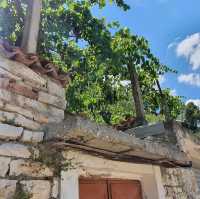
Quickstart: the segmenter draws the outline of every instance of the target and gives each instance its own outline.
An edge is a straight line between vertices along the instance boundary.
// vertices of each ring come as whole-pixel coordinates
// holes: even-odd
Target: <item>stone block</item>
[[[49,109],[49,111],[48,111],[50,115],[54,118],[57,117],[58,119],[62,119],[63,121],[64,117],[64,110],[59,109],[55,107],[50,106]]]
[[[45,115],[49,115],[53,117],[57,117],[63,119],[64,117],[64,111],[55,107],[53,107],[50,105],[45,104],[40,102],[36,100],[31,99],[17,94],[12,93],[3,89],[0,89],[0,99],[4,101],[9,103],[10,104],[16,105],[25,108],[29,108],[37,112],[41,113]]]
[[[60,85],[49,79],[47,81],[47,85],[48,93],[52,94],[53,95],[61,97],[63,99],[65,99],[65,89]]]
[[[6,89],[12,92],[16,93],[20,95],[22,95],[29,98],[37,100],[38,98],[38,92],[34,90],[27,87],[28,86],[17,84],[16,82],[11,84],[10,84],[8,88]]]
[[[28,147],[20,144],[9,143],[5,143],[0,145],[0,155],[3,156],[17,157],[22,158],[29,158],[31,155],[30,151],[29,151]]]
[[[63,121],[64,120],[64,116],[60,117],[53,116],[49,116],[48,119],[48,123],[59,123]]]
[[[45,103],[45,104],[49,104],[63,110],[65,110],[66,106],[66,102],[63,98],[51,95],[47,93],[40,91],[38,95],[39,95],[38,98],[39,101]]]
[[[17,126],[21,126],[26,128],[28,129],[35,130],[39,130],[41,126],[40,124],[21,115],[17,113],[6,112],[4,111],[0,111],[0,120],[1,122],[10,123]]]
[[[21,127],[17,127],[5,124],[0,123],[0,139],[16,140],[17,139],[20,137],[21,137],[23,130],[23,128]]]
[[[23,143],[24,142],[33,142],[35,143],[43,141],[44,133],[44,132],[33,131],[25,130],[24,130],[22,138]]]
[[[159,122],[161,123],[158,123],[146,125],[141,126],[127,130],[126,129],[126,133],[134,134],[137,138],[143,138],[151,136],[155,136],[162,135],[164,136],[165,130],[163,122]]]
[[[38,92],[30,87],[30,86],[25,85],[22,81],[17,81],[14,79],[13,79],[6,77],[0,77],[0,88],[4,89],[17,94],[33,99],[37,100],[38,98]]]
[[[17,80],[21,80],[23,79],[14,75],[8,71],[0,67],[0,74],[1,76],[11,78]]]
[[[11,161],[11,158],[4,157],[0,157],[0,177],[5,177],[9,169],[9,165]]]
[[[50,197],[51,187],[51,183],[49,181],[43,180],[32,180],[28,181],[23,181],[19,182],[23,185],[25,191],[26,191],[32,195],[31,199],[49,199]]]
[[[7,88],[9,86],[10,78],[6,77],[2,77],[2,75],[0,75],[0,88]]]
[[[0,199],[12,199],[15,193],[16,187],[17,180],[16,182],[16,180],[12,180],[0,179]]]
[[[23,175],[21,176],[36,177],[52,177],[53,175],[53,174],[52,170],[38,162],[33,162],[26,160],[12,160],[10,164],[10,176],[18,176]]]
[[[48,90],[47,91],[47,87],[46,85],[42,85],[38,83],[24,79],[15,75],[14,75],[8,71],[2,68],[1,67],[0,65],[0,74],[1,76],[11,78],[16,80],[17,81],[22,81],[20,82],[24,81],[22,82],[27,86],[31,87],[36,90],[41,90],[47,92]]]
[[[2,101],[0,101],[0,110],[7,111],[15,113],[18,113],[30,119],[42,124],[47,124],[49,121],[48,117],[36,111],[29,109],[31,108],[26,108],[26,109],[19,106],[15,105]]]
[[[46,80],[39,75],[35,72],[23,64],[22,64],[18,62],[12,61],[8,59],[1,56],[0,57],[0,67],[6,70],[12,74],[23,79],[27,80],[31,82],[34,82],[42,86],[42,87],[46,87],[47,83]]]

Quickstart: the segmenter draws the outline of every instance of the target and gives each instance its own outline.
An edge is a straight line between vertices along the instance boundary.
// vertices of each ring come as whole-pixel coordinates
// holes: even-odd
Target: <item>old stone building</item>
[[[163,124],[156,124],[135,128],[126,132],[118,131],[110,127],[96,124],[83,117],[63,113],[66,107],[65,94],[65,89],[55,80],[47,76],[39,74],[22,64],[0,56],[0,199],[90,199],[140,199],[196,199],[200,198],[199,190],[200,186],[200,158],[199,154],[200,146],[192,140],[185,129],[179,123]]]

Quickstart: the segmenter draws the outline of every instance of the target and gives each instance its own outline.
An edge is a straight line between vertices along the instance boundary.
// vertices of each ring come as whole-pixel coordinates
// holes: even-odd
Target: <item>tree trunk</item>
[[[162,101],[161,102],[161,109],[163,110],[165,117],[165,118],[168,123],[169,120],[170,122],[172,118],[171,117],[169,107],[166,99],[162,91],[160,84],[158,80],[156,80],[156,82],[159,92],[161,96]]]
[[[24,50],[25,52],[30,53],[36,53],[38,40],[39,29],[40,21],[40,17],[42,6],[42,0],[29,0],[28,2],[27,15],[25,19],[25,24],[24,29],[22,42],[21,46]]]
[[[128,68],[130,76],[132,90],[132,94],[134,99],[135,108],[136,112],[136,117],[138,124],[138,125],[142,125],[147,123],[145,119],[145,115],[144,108],[143,100],[142,98],[141,91],[138,78],[138,75],[135,67],[130,64],[129,63]]]

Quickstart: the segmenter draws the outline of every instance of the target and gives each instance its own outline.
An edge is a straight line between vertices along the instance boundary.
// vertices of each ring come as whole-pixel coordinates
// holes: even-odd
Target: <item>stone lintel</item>
[[[184,153],[180,152],[177,147],[175,147],[169,144],[159,143],[142,140],[132,135],[116,130],[111,127],[103,125],[99,125],[87,119],[77,116],[67,115],[65,120],[57,125],[53,124],[47,126],[47,130],[46,139],[49,140],[57,138],[61,139],[66,142],[71,142],[81,144],[88,147],[99,149],[111,152],[120,153],[120,155],[128,155],[143,158],[155,160],[159,162],[174,162],[175,165],[180,163],[180,165],[191,166],[191,164],[189,160]]]

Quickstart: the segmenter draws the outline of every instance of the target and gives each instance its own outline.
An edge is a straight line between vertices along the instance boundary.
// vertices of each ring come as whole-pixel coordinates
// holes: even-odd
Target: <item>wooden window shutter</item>
[[[111,198],[114,199],[142,199],[142,196],[141,185],[139,181],[126,181],[119,180],[115,181],[111,181],[109,182]]]
[[[93,180],[81,179],[79,185],[79,189],[80,199],[142,199],[142,193],[141,184],[139,181],[119,180]]]
[[[108,199],[108,194],[107,183],[106,181],[96,180],[80,180],[79,188],[80,198],[78,199]]]

